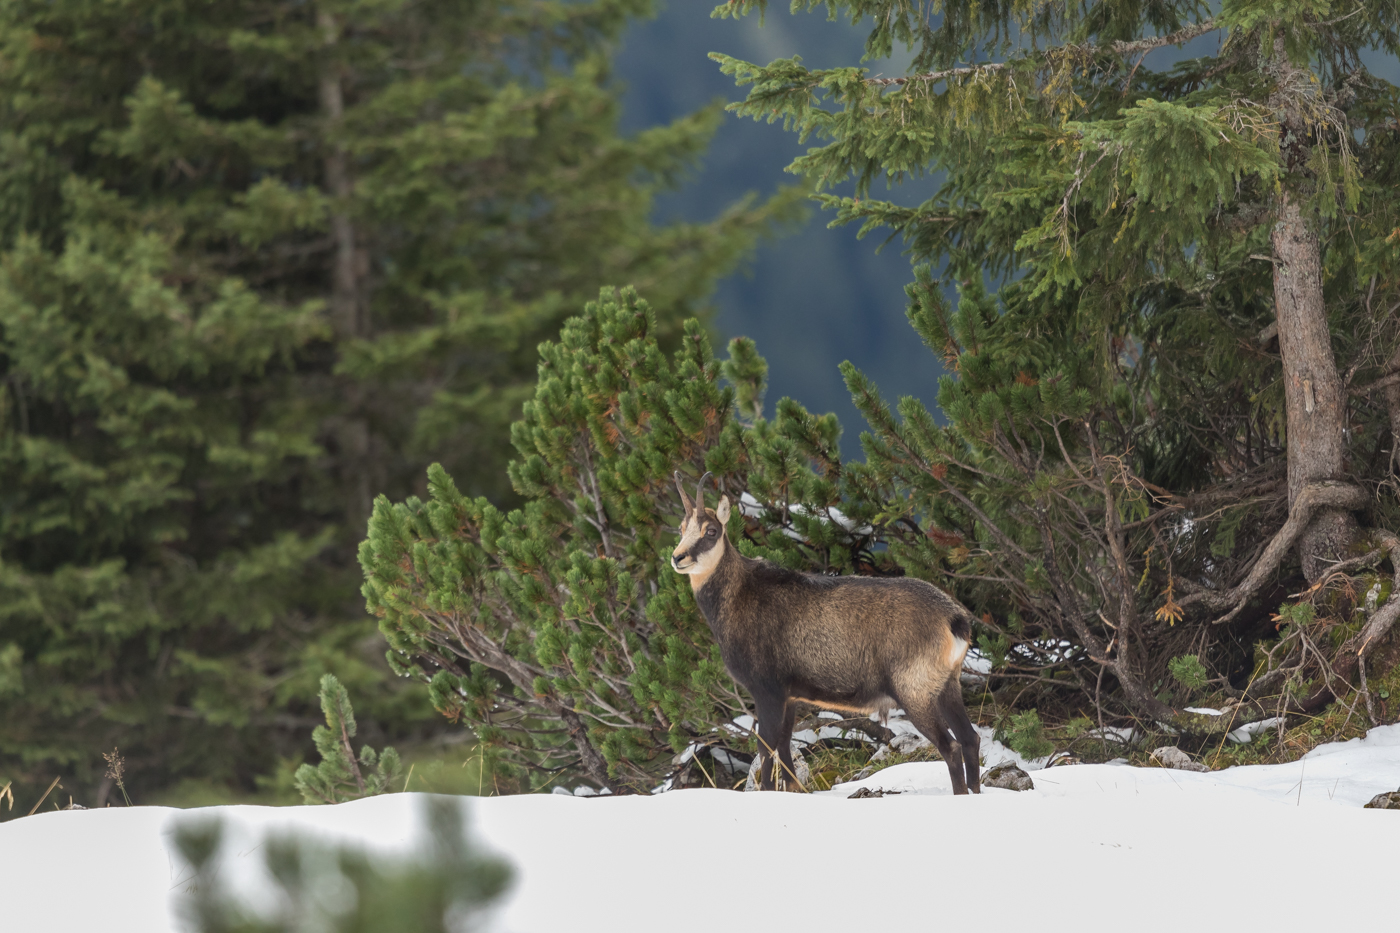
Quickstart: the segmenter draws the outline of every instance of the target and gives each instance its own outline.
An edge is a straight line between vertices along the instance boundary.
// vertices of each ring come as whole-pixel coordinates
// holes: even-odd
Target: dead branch
[[[817,718],[806,720],[797,726],[797,730],[830,728],[834,728],[846,731],[856,731],[861,732],[876,742],[888,744],[895,738],[895,733],[891,730],[877,722],[861,717],[837,720]]]
[[[1381,545],[1386,549],[1394,571],[1391,595],[1383,606],[1379,607],[1359,632],[1342,645],[1338,652],[1336,662],[1332,665],[1335,673],[1344,680],[1349,680],[1364,656],[1389,633],[1400,613],[1400,538],[1388,531],[1381,530],[1373,532]]]
[[[1217,27],[1214,19],[1209,19],[1201,23],[1189,25],[1165,36],[1149,37],[1132,41],[1115,41],[1108,46],[1117,54],[1125,56],[1153,50],[1170,45],[1179,45],[1215,30]],[[1092,45],[1089,49],[1095,49]]]

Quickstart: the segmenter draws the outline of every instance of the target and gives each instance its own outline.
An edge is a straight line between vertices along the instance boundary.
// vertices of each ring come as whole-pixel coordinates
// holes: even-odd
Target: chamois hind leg
[[[776,790],[775,776],[782,756],[790,760],[790,738],[791,722],[788,716],[788,705],[782,697],[766,695],[754,695],[758,724],[759,750],[759,790]]]
[[[980,793],[980,736],[971,721],[963,702],[960,681],[954,676],[945,686],[938,703],[940,719],[948,724],[956,739],[960,750],[968,788],[973,793]]]
[[[783,787],[800,786],[797,777],[797,773],[792,753],[792,738],[798,701],[789,698],[785,704],[783,724],[779,746],[777,750],[781,766],[778,772],[780,782],[778,786]]]
[[[939,715],[937,698],[930,697],[916,702],[900,701],[908,718],[923,735],[934,743],[948,767],[955,795],[968,794],[962,756]]]

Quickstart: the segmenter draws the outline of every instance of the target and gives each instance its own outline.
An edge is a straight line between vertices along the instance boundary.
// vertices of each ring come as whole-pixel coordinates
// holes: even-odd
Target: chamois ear
[[[730,502],[727,495],[721,497],[716,509],[716,516],[721,525],[727,524],[730,514]]]

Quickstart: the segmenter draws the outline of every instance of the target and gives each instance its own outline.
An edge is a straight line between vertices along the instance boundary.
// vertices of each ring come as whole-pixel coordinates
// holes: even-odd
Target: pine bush
[[[538,387],[512,432],[518,455],[509,472],[526,505],[509,513],[462,494],[441,466],[429,470],[429,499],[377,500],[361,559],[366,575],[365,596],[390,644],[389,661],[398,671],[427,681],[435,707],[472,728],[503,769],[527,769],[539,785],[573,773],[612,790],[650,789],[688,741],[744,743],[725,726],[748,709],[745,697],[730,679],[686,581],[668,565],[681,510],[672,475],[679,469],[690,484],[705,470],[714,473],[714,488],[742,501],[732,514],[730,534],[744,553],[826,572],[892,572],[898,569],[871,549],[868,525],[838,510],[841,473],[834,416],[813,416],[789,399],[780,400],[772,422],[759,416],[765,366],[750,342],[736,338],[725,363],[715,360],[702,325],[689,320],[679,349],[667,356],[657,344],[655,315],[633,289],[608,290],[565,325],[559,341],[542,344]]]

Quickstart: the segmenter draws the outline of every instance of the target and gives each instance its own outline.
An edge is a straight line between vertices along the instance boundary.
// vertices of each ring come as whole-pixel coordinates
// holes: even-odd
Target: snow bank
[[[942,762],[903,764],[825,793],[807,795],[688,790],[655,796],[578,798],[559,794],[465,800],[475,837],[515,865],[516,882],[493,921],[494,929],[519,933],[786,928],[804,930],[959,928],[992,924],[1054,930],[1180,930],[1183,926],[1278,931],[1388,927],[1395,922],[1393,878],[1400,813],[1359,809],[1371,796],[1400,786],[1400,726],[1388,726],[1362,739],[1318,748],[1299,762],[1197,773],[1112,765],[1075,765],[1034,771],[1035,790],[1019,794],[990,788],[981,797],[953,797]],[[398,794],[332,807],[221,807],[190,811],[144,808],[48,813],[0,824],[0,881],[6,930],[160,933],[179,929],[170,908],[187,884],[170,836],[180,821],[222,817],[228,827],[228,876],[253,885],[261,869],[260,841],[270,832],[295,829],[387,853],[407,851],[419,837],[421,794]],[[876,799],[846,800],[861,785],[901,793]]]

